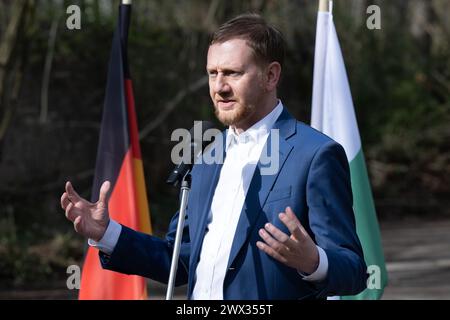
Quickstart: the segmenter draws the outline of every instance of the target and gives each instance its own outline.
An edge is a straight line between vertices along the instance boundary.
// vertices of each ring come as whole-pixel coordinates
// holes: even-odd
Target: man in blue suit
[[[230,128],[223,133],[225,161],[213,164],[199,163],[193,166],[191,188],[176,280],[177,285],[188,284],[188,299],[315,299],[335,295],[356,294],[366,288],[366,268],[359,239],[356,235],[348,164],[343,148],[333,140],[293,118],[277,97],[277,90],[284,58],[284,44],[281,34],[257,15],[248,14],[239,16],[222,25],[213,35],[208,52],[207,63],[210,93],[218,119]],[[161,239],[134,231],[110,219],[107,212],[107,193],[110,187],[109,181],[102,185],[98,203],[90,203],[79,197],[68,181],[61,203],[68,219],[74,222],[76,231],[89,238],[89,244],[100,249],[100,260],[104,268],[128,274],[138,274],[164,283],[168,280],[178,214],[173,217],[166,238]],[[267,171],[263,160],[269,149],[274,170]]]

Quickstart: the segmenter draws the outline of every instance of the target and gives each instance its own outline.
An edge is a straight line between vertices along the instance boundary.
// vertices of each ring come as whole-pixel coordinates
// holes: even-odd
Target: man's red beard
[[[247,118],[253,113],[255,109],[254,106],[250,105],[239,105],[239,107],[232,109],[234,110],[227,111],[221,110],[218,106],[214,105],[215,109],[215,114],[218,120],[223,124],[227,126],[234,125],[238,123],[239,123]]]

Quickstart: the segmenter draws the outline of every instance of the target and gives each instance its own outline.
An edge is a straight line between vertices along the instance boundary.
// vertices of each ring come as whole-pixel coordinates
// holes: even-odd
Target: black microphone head
[[[205,139],[205,133],[211,129],[215,129],[220,132],[212,122],[208,121],[195,121],[194,126],[190,129],[188,137],[183,140],[189,143],[189,145],[182,149],[185,151],[188,150],[190,151],[190,160],[188,163],[182,162],[176,165],[169,176],[166,182],[173,185],[177,185],[183,178],[192,168],[196,160],[208,146],[214,142],[215,135],[211,135],[211,132],[207,134],[208,138]],[[216,132],[212,132],[213,134]]]
[[[205,133],[210,129],[216,129],[216,126],[210,121],[195,121],[194,126],[189,130],[190,137],[190,141],[192,150],[191,155],[191,162],[192,164],[204,149],[215,140],[209,140],[205,139]]]

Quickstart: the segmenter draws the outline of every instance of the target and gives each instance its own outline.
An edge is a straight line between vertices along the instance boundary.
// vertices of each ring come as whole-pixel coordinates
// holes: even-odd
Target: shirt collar
[[[246,143],[248,142],[259,143],[260,139],[269,133],[278,118],[282,112],[283,106],[281,100],[278,100],[277,106],[267,115],[259,121],[245,131],[239,134],[237,134],[234,128],[230,126],[227,130],[226,139],[226,152],[230,146],[235,143]]]

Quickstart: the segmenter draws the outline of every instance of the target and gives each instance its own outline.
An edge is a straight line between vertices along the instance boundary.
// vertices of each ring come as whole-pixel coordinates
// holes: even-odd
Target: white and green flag
[[[356,296],[347,297],[339,297],[343,299],[380,299],[387,283],[387,275],[379,228],[363,153],[349,85],[345,67],[331,12],[318,11],[315,50],[312,108],[311,126],[331,137],[344,147],[349,162],[351,175],[351,183],[353,194],[357,233],[361,242],[369,274],[368,287],[361,293]]]

